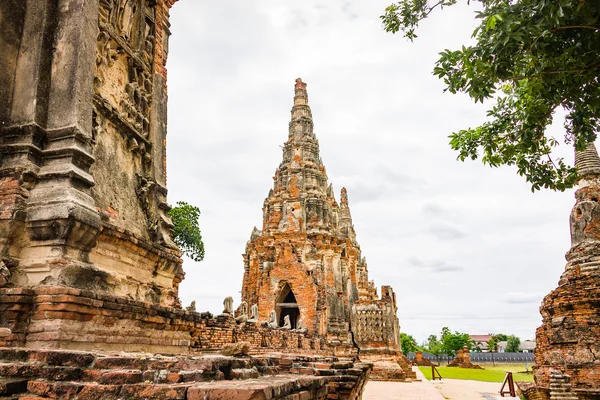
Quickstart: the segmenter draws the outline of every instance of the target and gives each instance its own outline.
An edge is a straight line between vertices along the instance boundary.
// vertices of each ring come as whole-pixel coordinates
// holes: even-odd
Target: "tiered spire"
[[[312,115],[310,107],[308,104],[308,96],[306,88],[307,84],[303,82],[301,78],[297,78],[295,82],[295,89],[294,104],[291,112],[292,114],[292,124],[295,120],[302,119],[309,119],[312,123]]]
[[[283,159],[274,176],[274,186],[265,200],[263,208],[263,230],[268,233],[302,231],[313,233],[317,232],[343,236],[355,242],[356,238],[351,217],[346,188],[342,189],[341,205],[336,202],[332,187],[328,182],[327,173],[320,157],[318,141],[313,131],[312,113],[308,103],[307,84],[299,78],[295,80],[293,106],[291,110],[291,120],[289,124],[289,136],[283,147]]]
[[[599,157],[594,143],[590,142],[585,150],[579,151],[575,149],[575,165],[578,170],[578,174],[580,179],[595,177],[600,176],[600,157]]]
[[[298,168],[301,164],[306,162],[318,166],[322,166],[319,154],[318,142],[314,134],[313,129],[314,124],[310,107],[308,104],[307,84],[298,78],[295,83],[295,88],[294,103],[291,112],[291,120],[289,124],[289,135],[288,140],[284,145],[283,164],[290,163],[293,168]]]

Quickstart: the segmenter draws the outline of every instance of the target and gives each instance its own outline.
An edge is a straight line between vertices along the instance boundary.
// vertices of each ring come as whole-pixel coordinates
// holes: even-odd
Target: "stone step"
[[[241,381],[232,381],[210,382],[203,383],[190,386],[187,392],[187,400],[222,399],[250,400],[257,399],[291,399],[306,400],[314,398],[324,398],[327,394],[327,388],[324,384],[326,378],[313,376],[302,377],[300,378],[296,375],[281,375],[274,377],[263,377],[256,379]]]
[[[231,379],[240,380],[255,379],[259,377],[259,372],[257,369],[253,368],[235,368],[237,369],[232,369],[230,372],[230,376],[229,376]]]
[[[84,370],[81,381],[86,382],[94,382],[105,385],[117,385],[141,383],[145,381],[143,372],[139,370]]]
[[[354,365],[354,363],[350,361],[340,361],[332,363],[332,367],[335,369],[348,369],[353,367]]]
[[[185,400],[188,389],[191,384],[139,384],[137,385],[123,385],[118,398],[117,400],[122,398],[136,400],[156,399],[173,400]],[[109,400],[108,398],[104,400]]]
[[[0,364],[0,376],[11,377],[29,378],[33,377],[54,380],[78,380],[82,375],[82,369],[78,367],[71,367],[51,366],[38,362],[19,362],[9,363],[5,362]]]
[[[53,382],[38,380],[30,380],[27,385],[27,391],[28,393],[42,397],[57,399],[75,399],[84,386],[84,384],[73,382]]]
[[[111,384],[116,385],[142,383],[152,383],[156,384],[173,383],[201,382],[214,380],[235,379],[248,379],[259,375],[259,371],[255,368],[243,368],[239,369],[233,368],[226,370],[226,373],[221,371],[201,370],[187,370],[174,372],[167,370],[118,370],[114,369],[108,370],[87,370],[83,371],[81,380],[85,382],[96,382],[102,384]]]
[[[77,400],[113,400],[126,399],[135,400],[148,399],[181,400],[199,400],[213,397],[223,399],[233,398],[242,400],[260,398],[269,399],[273,398],[282,399],[287,398],[297,400],[325,396],[327,388],[324,384],[326,377],[313,376],[301,377],[297,375],[287,375],[256,377],[257,370],[253,370],[254,374],[249,371],[235,371],[235,373],[244,373],[246,379],[241,380],[215,381],[198,383],[160,384],[145,383],[129,384],[102,384],[95,382],[52,382],[40,380],[30,381],[27,386],[28,394],[17,398],[21,400],[48,399]],[[352,389],[354,384],[351,376],[336,383],[336,387]]]
[[[115,385],[93,383],[67,382],[29,381],[27,388],[29,393],[40,398],[58,399],[65,400],[95,400],[99,399],[106,400],[110,400],[129,399],[127,400],[148,399],[184,400],[188,387],[192,384],[152,384],[150,383]]]
[[[340,370],[352,368],[354,365],[354,363],[350,361],[339,361],[335,362],[301,362],[293,363],[292,367],[301,368],[327,369],[333,369]]]
[[[307,375],[326,376],[348,376],[353,377],[360,376],[363,372],[360,368],[344,369],[316,368],[304,366],[297,366],[292,368],[288,371],[293,374]]]
[[[0,348],[0,362],[4,362],[8,363],[15,362],[37,362],[46,364],[52,366],[75,367],[88,367],[93,363],[96,357],[92,353],[75,351],[55,350],[33,350],[13,348]]]
[[[180,359],[174,358],[151,358],[118,356],[110,357],[99,357],[93,365],[93,369],[101,370],[104,369],[110,370],[114,369],[123,370],[168,370],[174,372],[184,370],[209,370],[216,371],[220,369],[241,368],[250,368],[257,365],[272,366],[273,364],[270,360],[258,358],[237,358],[217,356],[207,356],[195,358],[184,358]]]

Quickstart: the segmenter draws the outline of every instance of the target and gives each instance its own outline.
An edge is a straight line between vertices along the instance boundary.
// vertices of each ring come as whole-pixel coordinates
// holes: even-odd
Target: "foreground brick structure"
[[[181,309],[177,288],[184,276],[180,251],[173,242],[166,198],[166,65],[169,31],[168,11],[176,0],[8,0],[0,2],[0,239],[0,397],[14,399],[224,399],[359,399],[372,366],[334,357],[335,346],[311,334],[268,328],[256,323],[238,324],[231,314],[217,316]],[[214,356],[224,345],[234,343],[249,348],[250,355],[240,358]]]
[[[543,319],[542,325],[536,332],[536,346],[534,372],[537,389],[528,389],[540,396],[553,392],[552,398],[571,398],[575,394],[581,399],[600,399],[600,204],[600,159],[593,143],[584,151],[576,152],[576,164],[579,175],[578,189],[575,194],[576,203],[570,215],[571,238],[572,245],[566,255],[567,265],[559,281],[559,286],[545,297],[540,308]]]
[[[401,353],[399,345],[399,328],[395,293],[390,286],[383,286],[380,299],[373,282],[369,280],[366,260],[357,241],[350,211],[347,190],[342,188],[339,204],[336,200],[319,153],[319,145],[313,130],[313,121],[305,83],[297,78],[288,138],[283,147],[283,159],[274,176],[274,186],[264,202],[262,230],[254,229],[244,255],[244,275],[241,299],[249,305],[258,305],[259,321],[268,322],[271,314],[275,311],[275,325],[282,327],[286,317],[290,319],[289,329],[296,329],[300,320],[310,335],[317,337],[327,346],[333,348],[336,354],[353,355],[358,346],[361,359],[376,362],[373,378],[403,380],[412,373]]]

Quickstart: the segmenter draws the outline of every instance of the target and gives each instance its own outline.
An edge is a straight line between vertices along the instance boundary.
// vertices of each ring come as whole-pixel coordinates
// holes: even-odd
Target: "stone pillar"
[[[57,23],[52,45],[53,55],[49,70],[50,80],[47,95],[47,110],[44,155],[37,182],[31,191],[27,214],[27,228],[32,244],[28,246],[22,257],[25,261],[19,270],[27,277],[26,284],[36,284],[50,277],[60,283],[68,283],[77,276],[64,276],[62,269],[71,267],[80,268],[87,263],[86,254],[95,245],[100,219],[90,192],[95,180],[88,171],[94,159],[91,153],[92,127],[92,104],[98,5],[96,0],[59,0],[55,14]]]
[[[92,87],[94,68],[98,3],[93,0],[70,0],[50,1],[28,0],[19,28],[21,36],[13,72],[13,96],[5,107],[0,146],[4,159],[1,167],[4,180],[12,170],[13,194],[17,190],[23,201],[13,200],[20,205],[13,212],[5,214],[13,227],[9,240],[13,249],[3,248],[2,258],[19,259],[18,266],[13,268],[13,281],[21,285],[34,285],[43,281],[47,283],[60,281],[63,269],[73,265],[85,264],[85,254],[94,244],[99,225],[99,217],[89,192],[95,181],[88,171],[94,160],[89,149],[92,136]],[[24,223],[27,235],[17,238],[14,227]],[[14,242],[23,246],[18,249]]]

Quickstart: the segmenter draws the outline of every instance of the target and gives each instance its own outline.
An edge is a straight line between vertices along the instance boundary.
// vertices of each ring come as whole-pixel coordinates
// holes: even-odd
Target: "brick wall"
[[[0,328],[8,328],[12,332],[5,340],[5,345],[86,350],[100,349],[105,350],[138,351],[169,353],[219,351],[224,344],[249,341],[252,353],[261,353],[291,350],[296,353],[332,355],[337,349],[328,347],[318,339],[309,335],[280,329],[272,329],[260,324],[249,323],[238,325],[230,314],[214,317],[209,313],[201,313],[160,306],[155,303],[135,301],[122,297],[112,296],[74,288],[42,286],[34,289],[0,288]]]

